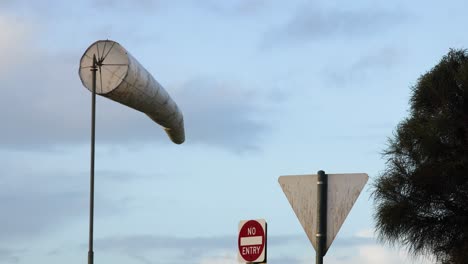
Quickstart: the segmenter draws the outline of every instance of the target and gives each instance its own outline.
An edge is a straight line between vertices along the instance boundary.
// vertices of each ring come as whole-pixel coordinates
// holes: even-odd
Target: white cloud
[[[200,264],[238,264],[241,262],[238,262],[237,257],[234,255],[226,252],[219,256],[203,257],[199,263]]]
[[[358,230],[353,237],[351,241],[355,240],[355,243],[347,243],[346,246],[342,246],[331,255],[326,255],[327,263],[334,264],[373,264],[377,263],[382,264],[392,264],[396,263],[403,264],[426,264],[433,263],[430,259],[417,257],[411,255],[403,248],[394,248],[377,243],[374,228],[368,228],[366,229]],[[359,238],[367,238],[366,243],[359,243]],[[310,260],[304,260],[304,264],[310,262]]]
[[[11,68],[18,64],[18,61],[22,61],[27,58],[25,57],[22,51],[26,50],[28,45],[34,45],[30,42],[33,29],[32,24],[15,16],[8,14],[0,13],[0,72],[2,75],[7,74]]]
[[[359,247],[359,251],[357,259],[359,259],[359,263],[378,263],[382,264],[389,263],[402,263],[404,260],[404,258],[400,252],[393,252],[390,250],[378,245],[371,245],[367,246]]]
[[[389,248],[379,245],[369,245],[367,246],[363,246],[359,248],[358,255],[355,259],[355,263],[365,264],[369,263],[390,264],[399,263],[403,264],[407,263],[418,264],[427,264],[431,263],[427,260],[422,259],[418,259],[409,255],[404,249],[393,249]]]
[[[427,259],[417,258],[409,255],[403,250],[399,250],[376,244],[372,245],[367,245],[359,246],[349,254],[340,251],[333,255],[326,255],[326,263],[333,264],[396,264],[394,263],[403,264],[427,264],[434,263]],[[304,264],[310,262],[310,260],[304,260]]]
[[[390,247],[378,244],[371,245],[363,245],[359,246],[353,250],[348,252],[349,248],[342,249],[334,254],[335,255],[326,256],[327,260],[327,263],[334,264],[373,264],[377,263],[382,264],[393,264],[397,263],[402,264],[427,264],[434,263],[429,260],[431,259],[416,257],[410,255],[403,249],[390,248]]]
[[[364,229],[357,232],[356,231],[356,235],[357,237],[368,238],[375,238],[374,231],[374,230],[370,228],[368,229]]]

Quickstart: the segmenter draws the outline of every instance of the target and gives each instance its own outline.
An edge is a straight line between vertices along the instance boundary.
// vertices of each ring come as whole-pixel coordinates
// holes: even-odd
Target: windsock
[[[96,56],[97,63],[96,94],[106,97],[112,100],[144,113],[155,122],[163,127],[171,140],[178,145],[185,141],[184,123],[182,113],[166,91],[140,63],[126,50],[117,42],[109,40],[100,40],[93,43],[85,52],[81,58],[79,72],[80,78],[84,86],[92,92],[92,74],[91,69],[93,65],[93,56]]]

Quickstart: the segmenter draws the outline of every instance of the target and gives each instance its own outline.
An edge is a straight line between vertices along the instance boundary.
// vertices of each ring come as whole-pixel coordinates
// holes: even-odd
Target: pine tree
[[[400,123],[383,154],[387,161],[385,169],[374,182],[373,196],[375,204],[375,213],[376,229],[380,239],[391,244],[400,244],[416,255],[433,255],[441,263],[468,263],[468,54],[466,50],[450,50],[434,68],[420,77],[412,92],[409,117]]]

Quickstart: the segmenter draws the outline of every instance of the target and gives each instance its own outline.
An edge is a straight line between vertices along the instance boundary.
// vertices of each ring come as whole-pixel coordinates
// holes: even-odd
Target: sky
[[[161,128],[143,114],[102,97],[97,98],[95,226],[95,263],[176,264],[237,264],[237,228],[240,220],[264,218],[268,223],[268,263],[314,263],[315,253],[277,181],[280,175],[315,174],[319,169],[331,173],[367,173],[370,178],[326,256],[325,261],[330,264],[405,263],[432,263],[430,258],[414,258],[402,248],[381,243],[376,237],[373,222],[372,183],[386,165],[381,154],[398,123],[408,114],[409,96],[420,75],[431,69],[450,48],[466,48],[468,41],[466,30],[468,1],[328,1],[206,0],[194,1],[128,0],[61,1],[55,0],[0,0],[0,117],[3,121],[0,135],[0,263],[85,263],[87,258],[90,139],[90,92],[82,86],[78,74],[79,60],[88,46],[99,38],[119,41],[165,88],[185,115],[186,143],[174,145]]]

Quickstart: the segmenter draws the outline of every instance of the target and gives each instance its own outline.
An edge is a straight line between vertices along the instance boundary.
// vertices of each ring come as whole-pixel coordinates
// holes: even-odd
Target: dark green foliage
[[[412,91],[410,116],[399,124],[384,153],[387,163],[385,170],[375,181],[373,195],[376,209],[375,213],[376,227],[380,239],[392,244],[401,243],[416,255],[433,254],[440,263],[468,263],[468,53],[464,50],[451,50],[432,70],[422,76]]]

